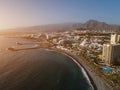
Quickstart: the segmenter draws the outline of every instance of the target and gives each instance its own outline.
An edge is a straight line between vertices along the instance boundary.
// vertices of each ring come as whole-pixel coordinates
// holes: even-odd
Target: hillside
[[[82,30],[90,30],[105,31],[115,31],[113,32],[118,31],[120,31],[120,25],[111,25],[104,22],[100,22],[95,20],[90,20],[84,23],[68,23],[54,24],[44,25],[34,26],[26,27],[22,28],[10,29],[10,31],[16,31],[16,30],[20,32],[24,32],[22,31],[27,32],[43,32],[56,31],[60,31],[71,30],[75,29]]]
[[[80,26],[80,28],[84,28],[90,30],[95,30],[104,31],[102,30],[107,31],[120,31],[120,26],[118,25],[111,25],[104,22],[101,22],[93,20],[90,20]]]

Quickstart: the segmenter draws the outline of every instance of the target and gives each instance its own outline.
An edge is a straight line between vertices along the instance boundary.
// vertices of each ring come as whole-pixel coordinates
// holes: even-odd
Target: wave
[[[94,88],[86,72],[84,68],[72,57],[66,54],[64,55],[66,55],[72,59],[79,67],[79,69],[80,67],[82,71],[90,86],[91,86],[90,90],[94,90]]]
[[[63,54],[67,56],[73,60],[78,66],[80,69],[81,67],[82,72],[87,80],[90,86],[90,90],[94,90],[94,88],[86,72],[84,68],[71,56],[65,53],[62,53],[54,50],[46,49],[44,50],[48,51],[52,51]]]

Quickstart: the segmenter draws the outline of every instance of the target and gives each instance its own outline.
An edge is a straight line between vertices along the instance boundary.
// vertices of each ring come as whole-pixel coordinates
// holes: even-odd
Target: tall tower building
[[[102,58],[104,62],[108,65],[115,64],[115,63],[120,64],[120,35],[114,34],[112,34],[111,37],[110,44],[105,44],[103,45],[103,49]]]
[[[120,35],[116,34],[111,34],[111,38],[110,43],[112,44],[116,44],[120,43]]]
[[[102,53],[103,60],[107,65],[116,64],[114,63],[120,64],[120,44],[104,44],[103,47],[103,55]]]
[[[103,46],[103,50],[102,57],[104,58],[102,58],[105,63],[109,65],[111,62],[110,63],[111,52],[110,54],[111,48],[109,44],[104,44]]]

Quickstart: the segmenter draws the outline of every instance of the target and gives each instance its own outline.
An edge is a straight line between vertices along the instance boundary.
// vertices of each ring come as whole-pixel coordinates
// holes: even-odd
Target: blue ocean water
[[[13,52],[11,51],[8,56],[5,57],[6,62],[4,62],[5,65],[2,67],[0,67],[0,90],[91,90],[93,89],[91,85],[83,72],[83,70],[69,57],[63,54],[53,51],[46,50],[42,49],[34,49],[32,50],[27,50],[17,51]],[[0,63],[2,64],[3,62],[0,59]]]

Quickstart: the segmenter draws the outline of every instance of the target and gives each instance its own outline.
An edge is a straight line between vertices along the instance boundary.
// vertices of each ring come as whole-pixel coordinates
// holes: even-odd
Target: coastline
[[[76,63],[79,68],[81,68],[81,69],[83,73],[87,79],[92,88],[92,90],[97,90],[97,88],[91,77],[88,73],[84,67],[85,66],[83,66],[79,63],[75,57],[75,56],[72,55],[66,52],[60,51],[61,50],[52,49],[48,48],[50,49],[44,49],[50,51],[54,51],[58,53],[60,53],[72,59],[74,63]]]
[[[91,85],[93,90],[100,90],[98,89],[97,88],[97,87],[92,78],[89,74],[88,72],[83,65],[79,62],[78,58],[77,58],[71,54],[67,52],[57,49],[53,48],[55,49],[51,48],[53,49],[49,48],[48,50],[52,50],[65,55],[72,59],[73,59],[73,60],[78,66],[79,67],[84,70],[82,71],[88,76],[85,76],[88,80]]]
[[[66,54],[64,54],[73,60],[77,65],[78,65],[79,69],[80,67],[83,73],[87,79],[92,88],[92,90],[96,90],[97,88],[95,84],[94,83],[93,81],[92,83],[92,77],[91,79],[89,75],[83,66],[78,62],[77,61],[77,60],[70,55]]]
[[[36,49],[43,49],[55,51],[62,54],[66,55],[75,60],[85,71],[87,75],[90,80],[90,82],[94,88],[94,90],[112,90],[106,83],[103,79],[104,78],[99,77],[99,75],[97,75],[97,73],[90,67],[84,62],[86,61],[84,61],[79,57],[76,56],[69,52],[64,51],[56,48],[52,48],[44,47],[45,48],[41,47],[36,47],[38,48],[28,48],[24,49],[26,48],[22,49],[16,50],[15,51],[23,50]],[[11,50],[13,51],[15,50]]]
[[[29,50],[17,51],[13,52],[9,51],[6,52],[7,55],[5,55],[1,56],[1,68],[0,73],[1,71],[0,79],[1,87],[0,85],[0,90],[20,90],[31,89],[32,87],[36,87],[32,90],[49,90],[50,88],[56,90],[60,88],[60,90],[91,90],[91,86],[89,84],[87,80],[84,76],[82,72],[79,68],[73,61],[72,59],[67,56],[62,54],[63,53],[58,53],[54,51],[49,51],[45,49],[31,49]],[[36,89],[38,85],[39,87],[40,85],[40,89]],[[21,88],[22,87],[24,88]],[[41,88],[42,87],[44,88]]]
[[[86,62],[81,59],[81,58],[74,55],[70,53],[59,49],[53,48],[47,48],[49,49],[57,51],[61,53],[66,54],[71,57],[75,60],[76,60],[76,62],[80,64],[81,68],[82,66],[83,68],[87,74],[90,80],[90,81],[94,88],[94,90],[112,90],[114,89],[110,88],[102,77],[99,77],[99,75],[97,75],[97,73],[90,67],[85,63]]]

